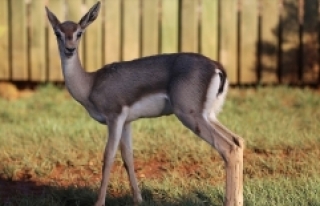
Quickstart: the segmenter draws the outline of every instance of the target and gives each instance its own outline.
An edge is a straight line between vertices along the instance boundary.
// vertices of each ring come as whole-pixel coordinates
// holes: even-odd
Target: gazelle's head
[[[71,57],[76,53],[80,39],[87,26],[93,22],[97,17],[100,9],[100,2],[97,2],[81,19],[78,24],[77,23],[70,21],[66,21],[62,23],[60,23],[60,22],[56,16],[46,7],[46,12],[51,25],[57,38],[58,45],[60,53],[62,57],[70,58]]]

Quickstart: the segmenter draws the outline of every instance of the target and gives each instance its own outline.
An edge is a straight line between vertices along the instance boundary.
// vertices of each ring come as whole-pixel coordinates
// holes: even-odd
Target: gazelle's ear
[[[80,25],[82,29],[84,29],[96,19],[99,13],[100,8],[101,4],[99,0],[87,13],[83,16],[79,22],[79,26]]]
[[[54,30],[60,23],[60,22],[56,16],[46,7],[45,7],[47,15],[47,16],[52,27]]]

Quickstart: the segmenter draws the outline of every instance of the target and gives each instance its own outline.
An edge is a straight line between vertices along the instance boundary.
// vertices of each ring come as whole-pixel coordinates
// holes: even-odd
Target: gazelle
[[[105,205],[106,192],[111,169],[118,145],[120,144],[121,153],[125,168],[128,174],[133,194],[134,203],[138,204],[142,202],[141,192],[138,186],[134,168],[130,123],[138,118],[156,117],[173,114],[188,128],[216,149],[224,160],[226,167],[226,193],[225,206],[238,206],[243,205],[243,158],[244,140],[230,131],[219,122],[216,117],[224,102],[228,87],[228,82],[226,74],[221,64],[199,54],[189,53],[164,54],[141,58],[134,60],[109,64],[94,72],[88,73],[82,67],[78,54],[78,46],[81,36],[87,27],[97,18],[100,7],[99,1],[84,15],[78,23],[67,21],[61,23],[55,15],[46,7],[46,12],[56,36],[61,59],[62,69],[66,86],[72,97],[82,105],[93,119],[108,126],[109,130],[107,144],[105,148],[102,175],[102,179],[96,206]]]

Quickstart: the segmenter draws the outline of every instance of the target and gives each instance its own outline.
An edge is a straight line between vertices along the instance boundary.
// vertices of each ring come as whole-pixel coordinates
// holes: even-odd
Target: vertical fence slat
[[[105,28],[105,34],[104,38],[105,46],[104,44],[105,50],[105,63],[110,63],[116,61],[120,61],[121,45],[121,12],[121,1],[119,0],[105,0],[105,5],[104,10],[105,16],[104,20]]]
[[[262,15],[261,13],[262,18],[261,23],[261,50],[260,55],[261,53],[261,83],[273,83],[277,82],[277,67],[278,55],[277,57],[278,49],[278,45],[277,29],[279,25],[279,16],[278,1],[261,0],[261,9]]]
[[[9,16],[7,0],[0,0],[0,51],[1,55],[0,68],[0,79],[8,80],[10,78],[9,63],[9,46],[8,37],[9,33],[8,16]]]
[[[237,83],[237,26],[237,1],[233,0],[224,0],[220,2],[221,6],[220,10],[221,10],[220,30],[221,28],[220,35],[221,47],[219,52],[220,60],[226,69],[229,77],[230,83]]]
[[[45,18],[39,18],[41,17],[45,17],[45,9],[44,11],[45,2],[42,0],[31,0],[31,7],[30,27],[31,33],[29,41],[30,41],[30,75],[31,75],[30,79],[33,81],[44,81],[46,77],[46,69],[45,46]]]
[[[102,61],[102,30],[102,18],[101,12],[100,14],[96,20],[91,24],[90,25],[84,35],[85,41],[85,52],[84,50],[85,58],[85,64],[84,66],[87,71],[94,71],[101,67]],[[98,1],[96,0],[87,0],[85,1],[86,5],[86,11],[87,11]]]
[[[192,0],[182,0],[181,3],[181,23],[180,21],[181,27],[181,37],[180,35],[181,43],[181,48],[180,48],[182,52],[198,52],[198,1]]]
[[[63,21],[68,20],[73,21],[77,23],[86,12],[88,12],[88,10],[90,7],[89,8],[85,8],[82,3],[82,0],[65,0],[66,12],[66,17]],[[78,48],[79,56],[83,66],[88,65],[86,64],[86,60],[84,57],[84,46],[85,42],[83,37]],[[86,33],[89,29],[87,29]],[[83,35],[83,36],[84,37],[86,34]],[[90,27],[92,26],[91,24]]]
[[[161,35],[161,53],[170,53],[177,52],[178,50],[178,9],[179,1],[177,0],[162,0],[162,9],[161,14],[162,12],[161,27],[162,28]]]
[[[140,26],[139,17],[140,9],[139,0],[123,0],[124,6],[123,19],[124,17],[123,34],[123,60],[130,60],[139,57],[140,45]]]
[[[27,29],[26,25],[27,21],[26,10],[26,5],[25,1],[10,1],[11,6],[12,30],[11,39],[12,37],[12,63],[11,61],[12,67],[12,78],[15,80],[24,81],[28,80],[27,54]]]
[[[252,83],[256,83],[257,79],[257,74],[256,76],[257,68],[257,54],[258,32],[258,1],[254,0],[255,1],[249,0],[242,0],[241,11],[241,26],[240,30],[241,34],[240,51],[241,55],[240,72],[240,83],[243,84]]]
[[[64,20],[68,20],[76,22],[78,22],[81,18],[88,10],[88,8],[82,7],[82,0],[76,0],[68,1],[70,0],[65,0],[66,9],[65,18]]]
[[[59,52],[56,37],[50,24],[47,19],[48,33],[48,58],[49,62],[48,66],[49,72],[48,70],[49,81],[63,81],[61,66]],[[60,21],[64,21],[64,11],[65,9],[63,0],[49,0],[48,5],[49,9],[55,14]]]
[[[307,83],[317,83],[320,70],[319,72],[319,66],[318,61],[319,57],[318,48],[319,43],[318,40],[318,31],[319,5],[319,1],[315,0],[304,0],[304,20],[303,47],[303,81]]]
[[[152,1],[142,1],[142,52],[142,56],[146,56],[153,55],[158,53],[158,42],[159,35],[158,27],[159,29],[158,20],[158,9],[159,4],[158,0],[154,0]]]
[[[298,54],[299,44],[299,35],[298,30],[299,26],[298,21],[299,16],[298,15],[298,2],[295,0],[284,0],[283,11],[282,26],[283,24],[282,40],[283,38],[282,51],[282,55],[281,70],[282,78],[283,82],[288,83],[297,83],[298,79],[298,64],[299,58]]]
[[[202,24],[201,29],[201,53],[215,60],[217,60],[218,56],[218,0],[202,0],[202,4],[201,23]]]

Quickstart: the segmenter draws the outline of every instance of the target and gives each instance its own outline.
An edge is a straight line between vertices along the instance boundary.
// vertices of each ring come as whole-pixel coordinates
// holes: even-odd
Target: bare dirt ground
[[[40,177],[29,171],[19,171],[14,180],[0,176],[0,197],[5,199],[17,194],[32,195],[43,194],[48,188],[83,187],[90,187],[100,184],[101,173],[94,171],[101,168],[101,163],[93,162],[89,162],[88,165],[79,166],[73,165],[66,166],[58,165],[53,169],[48,176]],[[320,155],[320,149],[316,147],[300,150],[289,149],[283,150],[270,151],[258,150],[254,151],[250,150],[246,150],[244,157],[245,168],[244,169],[244,179],[273,177],[278,175],[285,176],[297,176],[307,164],[306,160],[308,156]],[[184,178],[189,178],[203,179],[213,185],[224,183],[224,175],[216,175],[200,168],[203,163],[192,162],[194,163],[176,163],[172,164],[169,160],[151,160],[147,162],[142,162],[137,159],[135,161],[135,168],[137,176],[140,181],[147,181],[153,179],[160,180],[173,171],[177,174]],[[129,185],[123,165],[119,162],[115,162],[112,172],[112,174],[122,172],[121,180],[117,180]],[[214,155],[208,164],[223,165],[222,161],[219,157]],[[275,169],[267,166],[261,163],[269,161],[278,161],[277,165]],[[289,168],[285,167],[293,162],[297,164]],[[5,164],[11,164],[8,162]]]

